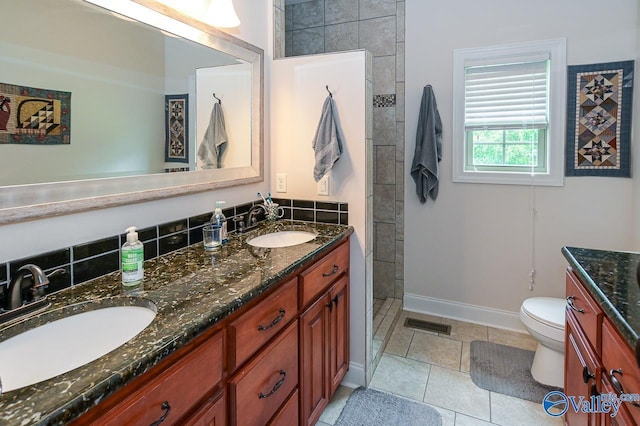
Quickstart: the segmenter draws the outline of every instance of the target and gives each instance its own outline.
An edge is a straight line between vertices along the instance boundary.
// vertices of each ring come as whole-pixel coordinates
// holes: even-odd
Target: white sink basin
[[[0,343],[0,375],[3,393],[43,381],[72,370],[99,358],[124,344],[145,329],[153,320],[156,314],[151,308],[136,306],[116,306],[92,310],[69,316],[25,331]]]
[[[311,232],[301,231],[280,231],[259,236],[248,240],[247,243],[255,247],[268,248],[278,248],[291,246],[301,244],[312,240],[316,238],[317,234]]]

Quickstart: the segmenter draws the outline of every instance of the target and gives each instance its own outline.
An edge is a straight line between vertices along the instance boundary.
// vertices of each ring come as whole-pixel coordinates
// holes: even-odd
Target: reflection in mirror
[[[3,38],[0,44],[3,53],[0,63],[2,86],[0,94],[13,113],[6,127],[0,129],[2,147],[0,183],[10,185],[106,177],[161,173],[168,169],[197,170],[196,147],[202,143],[214,103],[211,93],[216,92],[224,102],[222,110],[226,116],[226,133],[229,137],[220,167],[238,167],[251,165],[251,65],[233,56],[109,12],[98,7],[74,1],[26,0],[19,1],[4,0]],[[61,112],[70,123],[66,143],[51,145],[48,141],[16,136],[16,127],[23,127],[34,113],[25,107],[18,109],[29,96],[23,93],[32,88],[42,90],[36,95],[52,97],[59,91],[71,93],[71,104]],[[165,95],[182,95],[187,101],[177,120],[171,120],[172,113],[165,104]],[[46,134],[60,132],[59,115],[47,130]],[[29,26],[19,17],[30,16]],[[25,159],[29,160],[29,168],[22,167]],[[65,24],[52,27],[54,21]]]
[[[0,42],[0,148],[0,223],[5,223],[179,195],[263,180],[263,51],[153,0],[0,0],[3,13],[3,36]],[[208,148],[215,152],[215,162],[197,154]],[[223,119],[211,120],[217,108]],[[227,137],[209,138],[207,132]],[[24,16],[29,16],[29,25],[24,24]]]

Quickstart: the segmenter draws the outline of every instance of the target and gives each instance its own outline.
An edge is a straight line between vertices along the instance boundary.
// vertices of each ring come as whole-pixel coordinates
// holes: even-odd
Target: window
[[[454,51],[454,112],[453,153],[454,157],[453,182],[472,182],[515,184],[563,185],[564,144],[564,105],[566,82],[566,43],[564,39],[541,42]]]

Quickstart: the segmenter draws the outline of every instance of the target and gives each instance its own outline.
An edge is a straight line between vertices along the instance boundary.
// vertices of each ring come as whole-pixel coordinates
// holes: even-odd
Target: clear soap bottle
[[[225,203],[224,201],[216,201],[216,207],[213,215],[211,219],[212,225],[221,227],[221,238],[222,244],[226,244],[228,242],[227,229],[227,220],[225,216],[222,212],[221,205]]]

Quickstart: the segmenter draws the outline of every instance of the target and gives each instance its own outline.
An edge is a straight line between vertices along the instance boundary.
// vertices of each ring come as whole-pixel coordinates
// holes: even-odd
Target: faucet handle
[[[240,216],[236,216],[232,219],[235,225],[235,228],[236,232],[241,233],[244,231],[244,225],[245,227],[244,219],[245,221],[244,215],[238,215]]]

